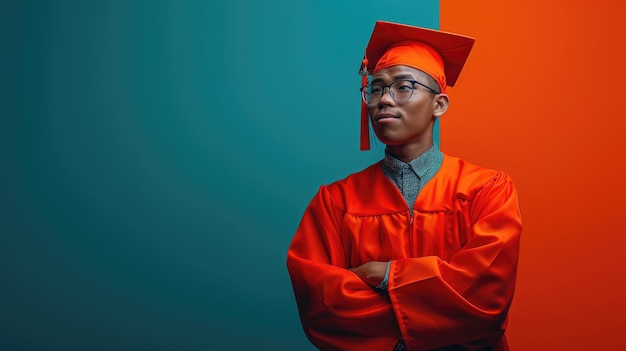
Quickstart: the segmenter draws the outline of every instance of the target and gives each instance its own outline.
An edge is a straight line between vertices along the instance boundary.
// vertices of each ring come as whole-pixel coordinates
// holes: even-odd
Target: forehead
[[[418,69],[412,67],[401,65],[397,65],[377,70],[372,76],[372,82],[386,81],[384,82],[392,81],[398,79],[424,79],[429,76],[422,71]]]

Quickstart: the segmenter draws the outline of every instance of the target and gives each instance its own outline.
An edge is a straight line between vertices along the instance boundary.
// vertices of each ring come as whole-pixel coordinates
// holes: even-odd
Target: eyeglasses
[[[389,93],[393,99],[395,101],[399,102],[408,100],[412,95],[415,89],[415,84],[419,85],[427,89],[434,94],[439,94],[439,92],[426,85],[414,80],[397,80],[386,86],[378,84],[371,84],[361,88],[362,98],[367,104],[377,104],[384,94],[385,88],[389,88]]]

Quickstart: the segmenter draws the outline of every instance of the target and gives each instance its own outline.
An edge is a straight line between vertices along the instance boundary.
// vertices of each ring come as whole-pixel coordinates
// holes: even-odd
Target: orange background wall
[[[626,148],[624,82],[626,78],[626,3],[618,1],[581,2],[528,0],[522,1],[461,1],[441,0],[441,29],[466,34],[478,39],[456,87],[450,90],[451,108],[441,121],[441,143],[444,152],[462,157],[485,166],[506,170],[514,179],[519,190],[524,226],[517,290],[510,316],[508,335],[512,350],[626,350],[626,281],[626,222],[624,152]]]

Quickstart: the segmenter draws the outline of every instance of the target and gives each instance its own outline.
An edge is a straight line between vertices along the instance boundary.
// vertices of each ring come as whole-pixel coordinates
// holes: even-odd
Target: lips
[[[375,118],[375,121],[379,122],[380,121],[388,120],[393,119],[398,119],[400,118],[392,114],[386,113],[380,113],[382,114],[378,114]]]

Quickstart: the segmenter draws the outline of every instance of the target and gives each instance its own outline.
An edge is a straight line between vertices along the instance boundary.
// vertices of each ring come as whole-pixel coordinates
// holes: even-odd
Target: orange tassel
[[[360,122],[360,150],[365,151],[370,150],[369,124],[369,119],[367,105],[361,97],[361,117]],[[363,58],[363,65],[360,73],[362,77],[362,88],[368,84],[368,72],[367,68],[368,62],[367,58]]]

